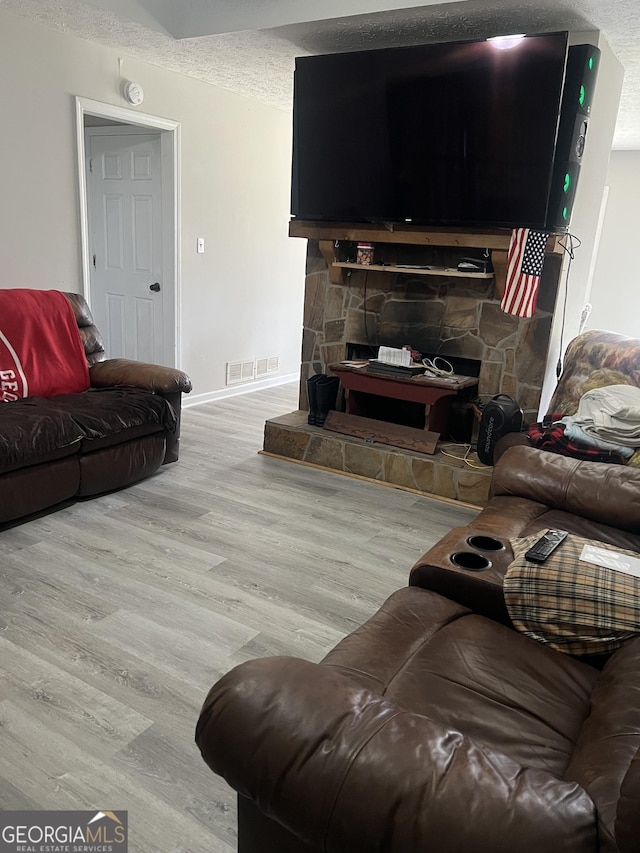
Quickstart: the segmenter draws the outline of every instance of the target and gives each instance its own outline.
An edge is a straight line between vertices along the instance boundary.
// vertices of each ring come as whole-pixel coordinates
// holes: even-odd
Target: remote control
[[[537,563],[543,563],[551,554],[564,540],[569,535],[567,531],[555,529],[549,529],[525,554],[525,559]]]

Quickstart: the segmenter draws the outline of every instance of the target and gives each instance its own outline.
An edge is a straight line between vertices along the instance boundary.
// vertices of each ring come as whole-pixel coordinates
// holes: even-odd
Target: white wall
[[[607,179],[607,184],[609,188],[598,253],[589,300],[592,305],[592,311],[586,328],[605,329],[640,338],[640,266],[637,259],[640,254],[640,230],[639,215],[640,193],[640,151],[612,151]]]
[[[182,75],[124,57],[123,76],[141,84],[145,93],[143,112],[181,122],[182,139],[181,174],[182,233],[181,348],[180,366],[192,376],[195,398],[214,398],[225,389],[225,362],[278,355],[282,378],[299,371],[306,241],[288,238],[291,115]],[[0,215],[1,287],[57,288],[82,291],[74,104],[76,95],[124,107],[116,51],[16,18],[0,8],[0,101],[3,122]],[[207,253],[196,255],[196,236],[205,236]]]

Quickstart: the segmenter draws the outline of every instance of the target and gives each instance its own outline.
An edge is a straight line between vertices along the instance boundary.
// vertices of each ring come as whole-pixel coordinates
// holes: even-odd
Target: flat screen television
[[[568,32],[524,36],[511,49],[500,49],[500,42],[485,40],[432,44],[297,58],[294,81],[292,191],[291,216],[302,220],[349,222],[380,222],[479,227],[550,227],[549,202],[568,51]]]

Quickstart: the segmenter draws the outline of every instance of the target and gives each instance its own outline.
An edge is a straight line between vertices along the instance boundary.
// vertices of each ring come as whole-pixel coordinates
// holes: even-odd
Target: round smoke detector
[[[138,84],[133,82],[129,82],[124,85],[124,97],[131,105],[138,105],[142,103],[144,98],[144,93],[142,87]]]

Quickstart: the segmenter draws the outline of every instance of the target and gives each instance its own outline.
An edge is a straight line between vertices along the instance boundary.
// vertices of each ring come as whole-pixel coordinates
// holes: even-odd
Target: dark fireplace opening
[[[425,429],[425,406],[412,402],[393,399],[370,394],[360,393],[359,402],[366,417],[381,421],[409,426],[419,429]],[[461,390],[452,401],[446,430],[441,434],[440,439],[457,443],[472,443],[475,426],[474,415],[471,403],[477,396],[478,391],[476,387]],[[430,359],[445,359],[457,375],[480,377],[481,361],[457,355],[449,355],[443,352],[431,353],[421,353],[421,358]],[[355,360],[377,358],[378,347],[365,344],[347,342],[345,346],[346,360]],[[442,362],[436,364],[441,367]]]
[[[392,399],[367,393],[360,392],[358,397],[359,406],[366,417],[381,421],[408,426],[421,430],[425,429],[425,406],[415,402]]]
[[[372,346],[370,345],[347,342],[345,346],[345,356],[346,360],[354,360],[376,358],[378,353],[378,346]]]

